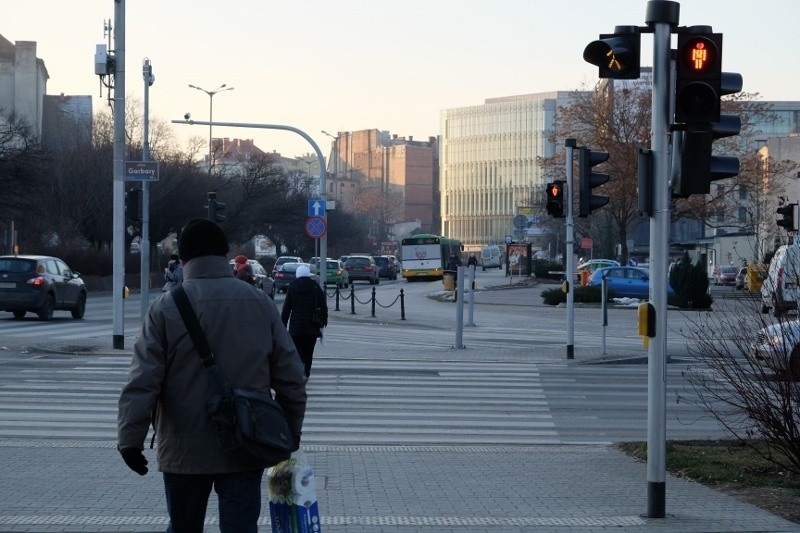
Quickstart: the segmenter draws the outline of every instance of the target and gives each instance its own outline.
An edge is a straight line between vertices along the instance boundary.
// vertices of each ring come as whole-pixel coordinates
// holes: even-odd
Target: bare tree
[[[793,368],[793,360],[800,364],[800,338],[797,334],[785,336],[778,329],[767,335],[758,334],[761,327],[776,324],[782,329],[791,330],[791,324],[781,318],[774,322],[766,315],[760,315],[753,300],[726,304],[736,308],[723,313],[718,302],[716,313],[697,313],[688,331],[675,332],[687,336],[689,349],[697,364],[689,366],[683,373],[690,394],[678,394],[678,402],[695,401],[734,437],[749,445],[766,459],[796,474],[800,473],[800,366]],[[756,441],[766,446],[756,447]]]
[[[599,211],[606,217],[593,215],[579,226],[583,234],[592,237],[594,242],[600,243],[608,232],[604,217],[611,221],[617,243],[621,244],[623,262],[628,260],[627,236],[635,221],[639,216],[637,191],[637,171],[638,149],[650,145],[650,123],[651,93],[641,85],[627,84],[616,87],[612,84],[601,84],[596,91],[577,91],[573,94],[569,105],[559,108],[552,138],[554,144],[566,138],[576,138],[579,145],[585,145],[594,150],[607,151],[610,156],[608,162],[600,169],[611,177],[606,185],[594,191],[609,196],[609,203]],[[540,159],[539,163],[547,176],[563,176],[564,156],[562,152],[552,157]],[[573,186],[573,192],[578,193],[578,186]]]

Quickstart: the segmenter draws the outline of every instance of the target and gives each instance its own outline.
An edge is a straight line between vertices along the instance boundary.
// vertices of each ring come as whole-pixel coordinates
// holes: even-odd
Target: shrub
[[[574,286],[573,301],[581,303],[601,303],[601,287],[597,286]],[[544,300],[544,304],[549,305],[557,305],[561,303],[566,303],[567,294],[562,291],[561,287],[549,289],[542,291],[541,295]],[[613,291],[609,291],[609,298],[613,297]]]
[[[565,268],[563,264],[544,259],[534,259],[532,262],[532,267],[535,277],[539,279],[563,279]],[[550,272],[561,272],[557,274],[550,274]]]
[[[699,261],[693,265],[687,253],[673,268],[669,275],[669,282],[676,293],[669,298],[671,304],[681,308],[706,309],[711,307],[713,299],[708,293],[708,277],[704,266]]]

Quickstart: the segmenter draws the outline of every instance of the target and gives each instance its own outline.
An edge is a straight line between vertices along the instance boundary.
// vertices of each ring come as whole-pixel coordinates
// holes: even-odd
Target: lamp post
[[[213,123],[213,98],[216,93],[233,90],[233,87],[228,87],[225,83],[215,89],[210,91],[194,85],[188,84],[189,87],[205,93],[209,96],[209,159],[208,168],[209,174],[211,174],[213,163],[212,127],[211,123]]]
[[[334,146],[333,177],[338,180],[338,162],[339,158],[338,149],[338,135],[336,136],[333,135],[324,130],[321,130],[321,134],[322,133],[330,137],[334,140]],[[333,181],[333,186],[334,196],[336,200],[340,200],[336,181]]]

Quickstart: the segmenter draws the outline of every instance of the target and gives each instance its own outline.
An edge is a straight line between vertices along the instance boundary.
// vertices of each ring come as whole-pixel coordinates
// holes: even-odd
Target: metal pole
[[[573,251],[574,247],[574,225],[573,202],[573,177],[574,149],[576,145],[576,139],[569,138],[565,140],[566,154],[566,185],[565,189],[566,223],[566,268],[568,284],[567,301],[567,332],[566,355],[567,359],[574,359],[574,302],[575,264]]]
[[[606,328],[608,324],[607,316],[607,293],[608,287],[606,274],[603,273],[601,284],[601,303],[602,325],[602,354],[605,356],[607,352],[606,347]]]
[[[320,199],[327,202],[327,170],[325,169],[324,158],[319,147],[313,139],[305,132],[295,127],[284,125],[220,122],[214,124],[224,127],[265,129],[271,129],[289,131],[296,133],[301,136],[310,143],[316,154],[320,168],[320,178],[319,191]],[[318,257],[327,258],[327,231],[319,240],[320,244]],[[327,261],[322,261],[318,270],[319,280],[320,286],[324,288],[324,281],[327,275]],[[210,122],[197,121],[196,120],[173,120],[172,123],[194,125],[210,125]],[[327,227],[327,211],[322,217]],[[224,90],[231,90],[234,88],[227,88]]]
[[[651,267],[650,300],[655,310],[655,337],[650,341],[648,363],[648,431],[647,464],[648,494],[647,516],[653,518],[663,518],[665,514],[666,446],[666,344],[667,322],[667,267],[670,214],[670,194],[669,189],[670,167],[669,138],[671,81],[670,76],[670,48],[671,26],[677,26],[679,15],[679,3],[662,0],[650,0],[647,6],[647,24],[654,28],[654,37],[651,140],[653,163],[653,214],[650,226],[650,263]]]
[[[124,349],[124,309],[123,294],[125,283],[125,248],[124,180],[125,132],[125,0],[115,0],[115,21],[114,44],[115,49],[114,74],[114,111],[113,178],[113,218],[112,256],[113,270],[112,289],[113,349]]]
[[[468,288],[469,299],[468,312],[468,320],[466,325],[471,327],[475,327],[474,318],[474,294],[475,272],[475,265],[471,265],[467,267],[469,273],[469,277],[468,279],[469,283]]]
[[[140,285],[141,307],[140,314],[142,322],[144,322],[149,303],[150,261],[149,221],[150,216],[149,211],[150,202],[149,197],[150,182],[145,179],[142,183],[142,229],[140,253]],[[143,62],[144,96],[144,117],[143,146],[142,161],[149,161],[150,157],[149,132],[149,87],[155,82],[152,73],[152,66],[150,60],[146,58]]]
[[[213,100],[214,92],[209,92],[209,154],[209,158],[208,171],[210,176],[213,169],[213,147],[212,142],[213,138],[212,134],[213,114]]]
[[[455,296],[456,298],[456,325],[455,348],[464,348],[463,341],[463,310],[464,312],[463,297],[464,267],[462,266],[458,266],[456,272]]]

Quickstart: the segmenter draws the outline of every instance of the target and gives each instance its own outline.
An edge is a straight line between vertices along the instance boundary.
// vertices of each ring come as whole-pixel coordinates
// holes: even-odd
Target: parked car
[[[589,286],[601,286],[604,274],[606,276],[609,293],[614,292],[613,297],[626,298],[649,299],[649,281],[650,275],[648,270],[642,268],[629,266],[614,266],[599,268],[591,275],[589,282]],[[667,288],[668,295],[674,293],[672,287],[668,283]]]
[[[87,295],[85,285],[79,273],[72,271],[61,259],[49,256],[30,255],[0,256],[0,310],[13,313],[14,319],[23,319],[27,312],[35,312],[42,321],[52,320],[54,310],[69,310],[75,320],[84,317]]]
[[[349,256],[347,255],[343,255],[339,257],[339,262],[343,264],[341,265],[344,265],[346,261]]]
[[[345,288],[349,286],[349,276],[347,271],[339,261],[329,258],[328,257],[326,265],[326,285],[334,285],[340,288]],[[311,270],[311,272],[318,275],[318,269],[316,265]]]
[[[371,284],[378,284],[380,280],[377,266],[372,256],[366,255],[350,255],[345,264],[345,269],[347,270],[349,277],[351,283],[357,280],[367,281]]]
[[[729,265],[725,266],[721,266],[715,269],[714,280],[714,285],[735,285],[737,275],[738,271],[736,267]]]
[[[274,275],[283,264],[292,262],[299,263],[303,262],[302,258],[297,256],[280,256],[276,261],[273,267],[272,273],[274,277]]]
[[[399,269],[395,260],[394,260],[389,256],[372,256],[378,269],[378,276],[392,280],[396,280],[398,275]]]
[[[265,268],[256,260],[252,259],[248,259],[247,261],[252,274],[255,279],[254,285],[264,291],[268,295],[273,298],[275,294],[275,283],[268,275]],[[230,260],[231,269],[235,269],[236,264],[234,260]]]
[[[736,277],[734,285],[735,289],[740,290],[744,289],[748,289],[747,272],[748,271],[747,267],[741,267],[738,271]]]
[[[782,245],[776,251],[769,265],[766,277],[763,281],[761,288],[762,305],[761,309],[762,313],[768,313],[771,308],[775,316],[779,316],[789,310],[797,310],[800,285],[800,245]]]
[[[311,265],[300,262],[288,262],[283,264],[282,264],[274,274],[273,279],[275,283],[275,290],[278,292],[286,292],[290,283],[296,279],[296,270],[303,264],[311,270]]]
[[[790,321],[781,321],[767,326],[759,330],[751,347],[751,355],[757,364],[764,366],[780,374],[790,373],[793,378],[800,378],[800,320],[792,320]]]
[[[599,268],[615,266],[621,266],[619,262],[615,260],[605,259],[591,259],[580,264],[576,267],[579,271],[585,269],[590,270],[588,271],[593,272]]]

